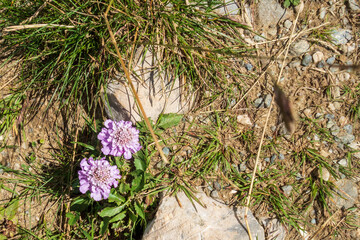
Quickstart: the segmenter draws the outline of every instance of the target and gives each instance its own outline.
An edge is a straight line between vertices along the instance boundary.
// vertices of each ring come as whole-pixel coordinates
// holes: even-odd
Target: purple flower
[[[112,184],[115,188],[119,185],[117,179],[120,179],[121,177],[119,170],[116,166],[111,166],[109,162],[105,158],[105,157],[99,160],[94,161],[92,157],[88,159],[84,158],[80,163],[81,169],[78,173],[80,182],[80,192],[84,194],[88,191],[92,192],[90,196],[96,201],[99,201],[103,199],[107,199],[109,197],[110,191]]]
[[[102,151],[105,155],[120,156],[124,155],[124,159],[131,159],[132,155],[141,149],[141,145],[139,143],[139,131],[134,127],[132,127],[132,123],[129,121],[122,121],[122,120],[118,122],[110,120],[106,120],[104,124],[105,126],[98,135],[98,139],[101,140],[102,146]]]

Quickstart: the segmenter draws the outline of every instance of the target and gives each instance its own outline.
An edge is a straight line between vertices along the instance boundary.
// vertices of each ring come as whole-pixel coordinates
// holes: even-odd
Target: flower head
[[[131,159],[132,155],[141,149],[141,145],[139,143],[139,131],[134,127],[132,127],[132,123],[128,121],[122,121],[122,120],[118,122],[110,120],[106,120],[104,124],[105,126],[98,135],[98,139],[101,140],[102,146],[102,151],[105,155],[120,156],[124,155],[124,159]]]
[[[111,186],[118,187],[118,181],[116,180],[121,178],[119,170],[116,166],[111,166],[109,162],[105,158],[105,157],[99,160],[94,161],[92,157],[88,159],[84,158],[80,164],[81,169],[78,173],[80,182],[80,192],[84,194],[88,191],[91,191],[91,196],[95,201],[99,201],[103,199],[107,199],[109,197]]]

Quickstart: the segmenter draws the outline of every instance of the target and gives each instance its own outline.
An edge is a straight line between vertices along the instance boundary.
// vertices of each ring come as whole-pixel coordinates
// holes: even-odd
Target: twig
[[[268,112],[263,130],[256,158],[255,165],[253,170],[252,177],[246,204],[244,217],[245,219],[246,224],[248,233],[250,240],[252,240],[252,237],[251,232],[247,218],[247,215],[249,208],[251,198],[255,177],[257,170],[257,166],[259,162],[261,150],[265,134],[265,133],[272,108],[274,98],[273,94],[272,100],[270,104]],[[280,80],[285,64],[289,50],[290,44],[291,44],[294,33],[300,13],[303,9],[299,10],[296,18],[293,25],[292,31],[290,35],[289,40],[285,49],[285,56],[279,73],[278,78],[275,84]],[[301,2],[300,8],[303,8],[303,3]]]
[[[75,26],[62,25],[58,24],[32,24],[30,25],[20,25],[10,26],[3,29],[3,31],[8,32],[16,31],[25,29],[42,28],[44,27],[49,28],[57,27],[70,28],[75,28]]]
[[[115,39],[107,17],[108,13],[113,2],[113,0],[111,0],[106,11],[104,15],[107,27],[113,44],[116,50],[117,55],[120,61],[122,67],[134,96],[135,96],[136,102],[142,114],[146,124],[154,140],[156,147],[159,152],[161,157],[166,164],[170,163],[169,162],[165,156],[159,144],[156,136],[152,128],[148,118],[142,105],[138,95],[130,77],[128,69],[126,67],[122,57]]]

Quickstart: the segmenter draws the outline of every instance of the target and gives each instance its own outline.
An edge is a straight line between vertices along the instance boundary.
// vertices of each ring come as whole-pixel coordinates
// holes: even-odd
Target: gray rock
[[[239,169],[237,165],[236,164],[232,164],[232,166],[235,170],[239,172]]]
[[[270,107],[272,100],[272,95],[271,94],[267,94],[265,97],[264,104],[266,108]]]
[[[165,155],[169,155],[170,153],[170,149],[168,147],[164,147],[162,150]]]
[[[155,166],[156,169],[162,169],[165,165],[166,164],[162,161],[159,161]]]
[[[347,159],[343,158],[345,159],[342,159],[337,162],[340,166],[345,167],[349,166],[348,165]]]
[[[214,181],[213,184],[214,189],[218,191],[222,190],[221,189],[221,185],[216,181]]]
[[[315,116],[315,118],[319,119],[320,118],[324,115],[321,113],[316,113]]]
[[[330,130],[331,130],[331,134],[334,136],[337,136],[338,135],[340,131],[340,127],[336,125],[335,125],[333,126],[332,126]]]
[[[326,65],[325,64],[324,60],[321,60],[319,63],[318,61],[317,68],[322,68]]]
[[[201,192],[195,194],[199,201],[207,208],[203,208],[197,201],[190,201],[183,192],[177,194],[177,199],[173,196],[168,196],[162,199],[159,207],[154,219],[150,222],[145,231],[142,240],[148,240],[152,239],[163,240],[174,239],[183,240],[188,239],[197,240],[204,239],[208,240],[223,239],[249,240],[246,228],[246,224],[244,218],[245,208],[231,208],[207,196]],[[254,217],[250,211],[247,216],[251,231],[253,239],[265,240],[264,230]],[[182,207],[179,207],[178,201],[181,203]]]
[[[282,7],[276,0],[259,0],[257,4],[257,7],[255,15],[257,26],[261,27],[265,27],[265,28],[270,26],[277,25],[279,21],[284,20],[290,18],[292,14],[284,9]]]
[[[312,218],[314,219],[311,219],[311,224],[315,224],[314,225],[317,223],[316,219]]]
[[[251,71],[253,69],[253,65],[249,63],[245,63],[247,64],[244,64],[245,68],[249,71]]]
[[[239,166],[240,173],[241,172],[245,172],[247,168],[246,163],[247,162],[242,162]]]
[[[274,153],[271,157],[270,162],[272,164],[276,161],[277,157],[276,153],[275,155]]]
[[[301,61],[297,60],[290,62],[289,67],[291,68],[295,68],[300,66],[301,65]]]
[[[333,30],[330,35],[332,39],[332,42],[336,45],[340,45],[345,44],[350,40],[352,39],[352,35],[350,30],[344,29],[339,29],[337,30]]]
[[[285,228],[278,219],[264,219],[266,220],[262,220],[262,222],[265,228],[266,236],[268,240],[284,240],[287,232]]]
[[[348,0],[347,2],[350,9],[354,11],[358,11],[360,10],[360,6],[358,1],[356,0]]]
[[[327,119],[333,119],[331,120],[335,119],[335,116],[332,114],[326,114],[325,117]]]
[[[333,198],[335,203],[338,208],[343,208],[347,209],[353,206],[358,197],[358,193],[357,186],[353,181],[347,179],[343,179],[336,182],[335,181],[335,186],[338,188],[334,190],[337,194],[333,193]]]
[[[265,160],[263,161],[270,162],[270,158],[268,157],[263,159]]]
[[[257,98],[254,102],[254,106],[257,108],[261,107],[263,104],[263,98]]]
[[[0,136],[0,141],[3,141],[4,139],[4,138],[1,134]]]
[[[348,124],[343,127],[345,131],[349,134],[352,134],[353,128],[351,124]]]
[[[254,37],[254,41],[257,42],[264,42],[266,39],[264,34],[260,34],[262,35],[255,35]]]
[[[320,139],[319,135],[315,134],[313,140],[316,141],[320,141]]]
[[[235,99],[231,99],[230,104],[229,103],[230,107],[232,107],[236,104],[236,100]]]
[[[319,15],[319,17],[322,21],[324,19],[327,11],[325,7],[321,7],[323,8],[320,8]]]
[[[217,190],[213,190],[212,192],[211,190],[210,196],[215,199],[219,198],[219,194]]]
[[[290,29],[291,25],[292,27],[292,22],[289,20],[285,20],[284,25],[284,26],[286,29]]]
[[[291,45],[291,51],[294,55],[299,56],[309,51],[310,47],[310,44],[305,40],[301,40],[297,42],[296,42]]]
[[[336,136],[335,140],[338,142],[340,142],[344,144],[348,144],[352,143],[355,139],[355,136],[351,134],[344,133],[340,133]]]
[[[252,122],[250,118],[247,114],[243,114],[245,115],[238,115],[237,118],[237,122],[243,125],[245,125],[252,126]]]
[[[285,185],[287,186],[282,186],[281,188],[285,195],[286,196],[290,196],[291,192],[293,188],[291,185]]]
[[[270,127],[271,131],[275,132],[276,130],[276,126],[272,126]]]
[[[226,1],[226,3],[218,6],[218,8],[214,9],[214,13],[215,12],[220,15],[238,15],[239,13],[239,8],[236,2],[234,1]]]
[[[337,124],[336,123],[334,120],[330,119],[329,119],[326,125],[327,128],[330,129]]]
[[[284,154],[280,153],[279,156],[279,160],[284,160],[285,158]]]
[[[159,69],[157,57],[150,50],[146,51],[141,47],[136,51],[133,63],[133,70],[130,76],[133,82],[135,88],[148,117],[156,121],[160,113],[178,113],[182,114],[189,111],[193,102],[193,96],[186,95],[178,79],[175,79],[173,74],[163,69]],[[142,115],[139,111],[133,94],[127,84],[127,81],[122,74],[110,81],[106,90],[108,101],[106,101],[105,108],[107,115],[114,120],[130,120],[134,123],[142,120]]]
[[[334,63],[336,59],[333,55],[332,57],[329,57],[326,61],[326,63],[330,65],[334,64]]]
[[[308,54],[305,54],[301,62],[301,65],[304,66],[308,66],[312,61],[312,56]]]
[[[317,174],[318,172],[318,177],[324,181],[328,181],[330,178],[330,172],[325,168],[319,168]]]

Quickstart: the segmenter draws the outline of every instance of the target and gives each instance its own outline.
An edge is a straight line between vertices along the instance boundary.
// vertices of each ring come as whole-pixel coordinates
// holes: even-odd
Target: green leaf
[[[139,158],[135,158],[134,163],[135,166],[137,170],[140,170],[144,172],[146,171],[146,162]]]
[[[158,122],[157,127],[164,129],[171,128],[169,127],[177,126],[180,122],[183,117],[183,115],[182,114],[168,113],[170,114],[165,114],[161,115]]]
[[[1,234],[0,235],[0,240],[4,240],[8,239],[5,235]]]
[[[119,190],[121,194],[126,194],[130,189],[130,188],[129,184],[121,182],[119,186]]]
[[[126,217],[126,211],[124,211],[118,214],[112,218],[110,219],[109,223],[111,223],[119,221]]]
[[[126,201],[126,199],[121,195],[117,192],[113,193],[110,193],[109,196],[108,201],[111,202],[122,203]]]
[[[143,187],[144,186],[143,175],[141,175],[137,177],[132,181],[131,190],[132,192],[136,192],[140,191]]]
[[[76,143],[81,146],[92,151],[96,150],[95,149],[93,146],[80,142],[72,142],[72,144],[75,144]]]
[[[71,203],[70,209],[71,211],[75,211],[79,212],[83,211],[87,208],[88,208],[91,201],[90,199],[86,199],[81,196],[75,199]]]
[[[109,219],[109,217],[105,217],[105,219],[104,217],[102,222],[101,220],[100,227],[100,235],[103,236],[105,235],[108,230],[109,224],[110,217]]]
[[[140,205],[137,201],[135,204],[135,210],[138,215],[143,219],[145,220],[145,213],[142,205]]]
[[[5,216],[8,220],[12,220],[17,214],[17,212],[19,204],[19,200],[15,200],[11,201],[10,205],[7,206],[5,210]]]
[[[72,226],[76,223],[79,218],[79,215],[78,214],[74,214],[70,212],[68,212],[67,214],[66,212],[66,217],[69,218],[69,222],[68,222],[70,226]]]
[[[111,207],[107,207],[103,209],[100,213],[97,213],[102,217],[110,217],[114,216],[122,211],[125,206],[126,205],[120,205],[122,206]]]

